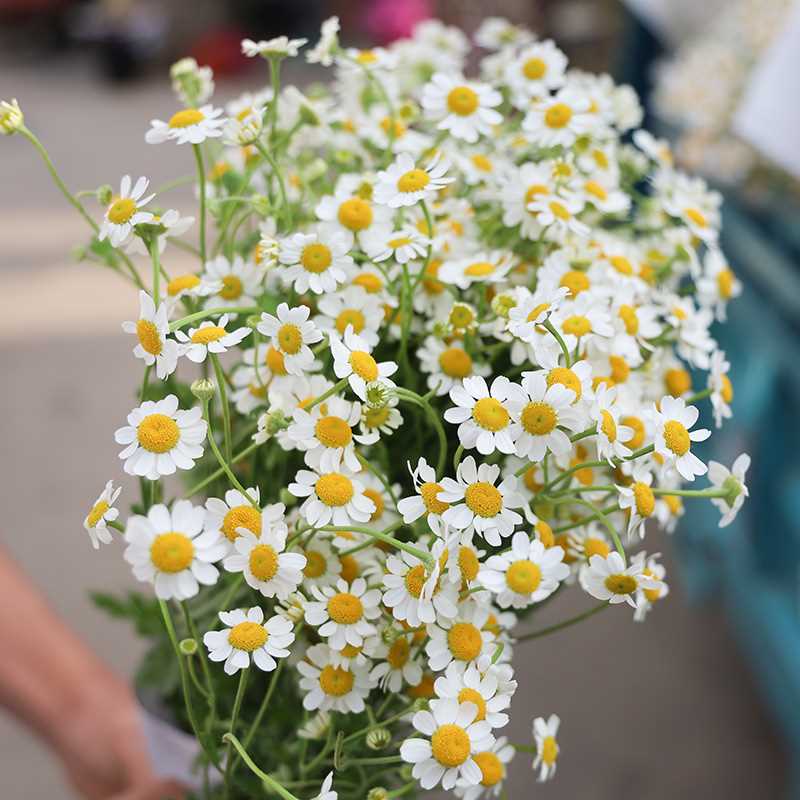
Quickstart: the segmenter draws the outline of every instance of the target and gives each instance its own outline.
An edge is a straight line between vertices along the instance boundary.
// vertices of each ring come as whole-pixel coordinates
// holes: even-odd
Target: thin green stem
[[[596,516],[598,520],[608,532],[611,537],[617,551],[621,557],[624,563],[627,563],[626,554],[620,538],[616,530],[609,520],[605,513],[593,503],[582,498],[576,497],[573,502],[584,506],[592,511]]]
[[[543,327],[551,333],[557,341],[565,358],[565,365],[568,369],[571,365],[571,360],[569,351],[563,338],[553,325],[551,321],[548,319],[543,322]]]
[[[196,162],[200,208],[199,233],[199,248],[201,261],[204,265],[206,261],[206,218],[207,214],[206,205],[206,177],[204,163],[201,146],[198,144],[192,144]]]
[[[155,306],[158,308],[160,301],[160,280],[161,270],[158,237],[154,235],[150,238],[149,247],[152,263],[152,295]]]
[[[659,496],[676,496],[685,497],[708,498],[726,498],[730,493],[728,490],[709,487],[709,488],[702,490],[670,489],[665,489],[655,488],[652,490],[654,495]]]
[[[211,317],[216,317],[225,314],[238,314],[249,315],[258,314],[262,311],[259,307],[249,306],[235,306],[231,307],[222,307],[207,309],[190,314],[175,321],[170,324],[170,331],[173,332],[195,322]]]
[[[446,462],[447,452],[447,437],[441,421],[432,406],[420,395],[410,390],[399,387],[394,390],[399,399],[408,401],[416,404],[422,408],[436,431],[439,444],[439,452],[437,464],[437,478],[443,477]]]
[[[230,463],[232,456],[231,427],[230,412],[228,401],[226,385],[226,378],[217,354],[209,353],[215,373],[219,394],[223,423],[223,437],[225,460]]]
[[[231,736],[234,733],[239,715],[250,672],[249,668],[241,669],[230,722]],[[232,756],[232,751],[233,747],[232,742],[228,739],[228,754],[227,752],[224,780],[224,788],[225,798],[230,797],[230,783],[236,765]]]
[[[281,658],[276,669],[272,674],[269,687],[262,701],[255,717],[243,740],[245,748],[248,747],[253,738],[257,733],[262,720],[267,710],[273,695],[277,687],[284,664],[285,660]]]
[[[227,465],[220,467],[198,482],[189,488],[186,493],[187,498],[193,496],[227,472]],[[249,456],[259,447],[258,443],[253,442],[233,457],[231,461],[231,465],[235,464]]]
[[[588,610],[571,618],[543,629],[526,634],[516,639],[517,644],[542,637],[551,634],[578,623],[590,617],[611,605],[607,602],[603,602]]]
[[[231,733],[227,733],[223,735],[223,740],[231,744],[251,771],[258,777],[271,789],[285,800],[298,800],[298,798],[286,789],[277,781],[258,767],[254,762],[237,738]]]
[[[337,394],[347,386],[348,382],[348,378],[343,378],[326,391],[310,402],[305,408],[306,411],[309,411],[317,405],[323,402],[333,395]]]
[[[285,228],[288,230],[292,228],[291,209],[286,190],[284,178],[281,170],[276,160],[272,155],[260,141],[256,140],[254,144],[273,170],[277,181],[282,204],[282,215],[284,219]]]
[[[340,526],[332,525],[322,526],[317,530],[336,532],[360,532],[373,538],[391,545],[414,556],[431,568],[435,563],[433,556],[417,548],[412,545],[401,541],[390,535],[390,532],[405,525],[402,520],[398,520],[380,531],[360,526]]]
[[[180,603],[189,634],[196,644],[200,655],[200,663],[207,689],[207,696],[211,713],[210,720],[212,723],[216,713],[216,696],[207,653],[203,642],[195,623],[188,605],[186,601]]]

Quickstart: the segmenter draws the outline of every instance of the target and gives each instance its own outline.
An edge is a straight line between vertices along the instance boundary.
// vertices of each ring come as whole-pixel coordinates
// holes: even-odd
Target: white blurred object
[[[646,23],[651,30],[668,44],[674,45],[696,35],[698,31],[708,26],[729,3],[729,0],[704,0],[700,3],[696,0],[624,0],[625,4]]]
[[[751,76],[741,101],[735,113],[732,126],[735,133],[796,178],[800,178],[800,63],[800,3],[796,1],[781,30],[768,48]]]

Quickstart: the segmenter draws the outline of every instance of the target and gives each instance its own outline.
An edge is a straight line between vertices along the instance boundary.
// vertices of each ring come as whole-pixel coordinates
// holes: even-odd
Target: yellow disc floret
[[[257,580],[266,582],[274,578],[278,571],[279,565],[279,558],[274,548],[266,544],[258,544],[250,551],[249,558],[249,563],[250,571]]]
[[[318,498],[325,504],[332,507],[338,507],[346,505],[352,499],[354,492],[354,488],[352,483],[348,477],[339,473],[334,472],[321,475],[316,482],[315,489]]]
[[[261,531],[261,514],[259,510],[250,505],[241,505],[233,507],[226,513],[221,526],[222,531],[229,541],[233,541],[238,537],[238,528],[244,528],[252,532],[254,535],[259,536]]]
[[[347,592],[341,592],[334,595],[328,600],[327,607],[328,613],[331,619],[338,624],[347,625],[353,625],[362,618],[364,609],[361,600],[354,594]]]
[[[252,652],[261,647],[265,644],[268,638],[268,633],[264,626],[255,622],[247,621],[235,625],[230,631],[228,635],[228,642],[234,648],[248,652]]]
[[[478,481],[467,486],[465,493],[465,502],[469,509],[475,514],[484,518],[490,518],[499,514],[502,509],[503,496],[497,488],[490,483],[483,481]]]
[[[688,431],[684,425],[676,420],[668,420],[664,425],[664,438],[667,448],[680,457],[684,455],[689,451],[691,443],[690,437]]]
[[[171,531],[156,536],[150,547],[150,554],[153,565],[161,572],[174,574],[189,568],[194,556],[194,546],[190,538],[179,532]]]
[[[458,767],[470,757],[471,745],[470,738],[463,728],[454,724],[447,724],[439,727],[434,733],[431,739],[431,746],[433,758],[446,768]]]
[[[549,434],[556,426],[558,422],[557,414],[555,410],[550,404],[539,401],[536,401],[527,403],[522,412],[520,420],[523,427],[526,432],[532,435],[540,436]]]
[[[352,440],[352,431],[347,421],[337,416],[323,416],[315,423],[315,435],[318,441],[324,446],[328,448],[343,448],[348,446]]]
[[[176,446],[180,438],[180,430],[174,419],[162,413],[154,413],[145,417],[139,424],[137,428],[137,440],[143,449],[159,454],[168,452]]]
[[[467,86],[457,86],[448,93],[447,100],[448,109],[452,112],[460,116],[468,116],[474,113],[479,107],[479,99],[477,93]]]
[[[540,566],[527,559],[522,559],[512,563],[509,567],[506,573],[506,582],[508,586],[513,592],[524,595],[532,595],[540,585],[542,576]]]
[[[137,337],[142,348],[148,353],[154,356],[158,356],[162,352],[163,344],[160,334],[155,324],[149,320],[139,319],[136,324],[136,331]]]
[[[448,647],[454,658],[460,661],[467,662],[475,660],[480,655],[483,645],[483,639],[480,631],[473,623],[460,622],[453,625],[447,633],[447,641]]]
[[[319,681],[320,687],[324,693],[330,696],[339,697],[346,695],[352,690],[354,683],[354,676],[349,670],[339,667],[335,667],[328,665],[323,668],[319,677]]]
[[[509,424],[510,418],[509,413],[499,401],[493,398],[483,398],[478,400],[473,408],[472,414],[473,418],[477,425],[486,430],[494,432],[502,430]]]

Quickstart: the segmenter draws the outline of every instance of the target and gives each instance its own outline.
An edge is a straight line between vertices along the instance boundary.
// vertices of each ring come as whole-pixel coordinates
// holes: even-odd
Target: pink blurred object
[[[400,38],[410,36],[416,24],[433,16],[432,4],[426,0],[373,0],[366,15],[366,29],[370,36],[381,44],[387,44]]]

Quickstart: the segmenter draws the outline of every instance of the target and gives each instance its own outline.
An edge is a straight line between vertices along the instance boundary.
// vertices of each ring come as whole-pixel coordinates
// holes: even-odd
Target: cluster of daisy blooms
[[[500,19],[486,20],[475,36],[484,53],[477,78],[463,77],[469,42],[461,32],[431,20],[388,49],[356,50],[341,47],[334,17],[306,58],[335,71],[327,88],[281,88],[280,67],[305,41],[243,42],[244,53],[268,62],[272,87],[217,108],[210,103],[212,75],[189,59],[174,65],[171,78],[184,106],[144,133],[153,146],[171,147],[197,167],[198,214],[194,220],[168,208],[144,177],[97,191],[105,210],[100,223],[64,188],[95,230],[90,256],[133,280],[140,290],[139,317],[123,325],[145,370],[140,402],[115,434],[124,471],[140,479],[142,496],[125,520],[115,506],[120,490],[110,481],[84,521],[94,547],[121,537],[135,578],[153,586],[179,669],[181,717],[196,732],[212,788],[223,780],[226,796],[251,797],[262,783],[289,800],[325,779],[319,797],[381,800],[440,786],[467,800],[500,795],[514,753],[530,753],[541,781],[557,769],[559,717],[535,718],[530,742],[512,743],[502,733],[516,686],[512,655],[518,646],[622,604],[640,621],[669,590],[658,554],[641,548],[659,529],[674,530],[685,498],[709,498],[729,523],[745,499],[746,454],[728,468],[700,460],[693,447],[711,434],[696,424],[704,400],[719,427],[732,412],[728,364],[709,330],[741,288],[717,245],[720,196],[674,168],[665,145],[638,128],[642,111],[632,90],[570,68],[558,47]],[[536,617],[541,605],[567,590],[587,595],[581,615],[519,635],[516,623]],[[180,248],[198,258],[197,270],[174,276],[161,266]],[[37,143],[15,103],[2,124]],[[184,489],[165,479],[176,472],[188,479]],[[705,488],[681,488],[707,474]]]
[[[677,130],[676,154],[683,165],[724,184],[739,184],[765,163],[758,153],[732,131],[733,120],[752,75],[762,56],[781,29],[791,5],[790,0],[733,0],[724,6],[708,25],[679,47],[675,53],[658,64],[655,73],[654,108],[659,117]],[[699,76],[713,76],[713,80],[704,80]]]

